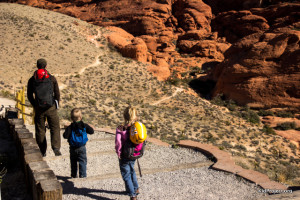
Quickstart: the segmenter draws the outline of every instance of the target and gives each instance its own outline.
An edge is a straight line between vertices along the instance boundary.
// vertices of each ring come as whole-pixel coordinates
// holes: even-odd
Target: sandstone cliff
[[[0,0],[4,2],[14,2],[51,10],[66,14],[101,26],[119,27],[125,31],[114,29],[107,39],[125,56],[144,62],[150,63],[148,70],[152,72],[161,80],[165,80],[171,77],[182,77],[181,73],[189,73],[191,69],[196,68],[200,69],[208,63],[222,62],[212,72],[209,78],[217,82],[213,94],[223,93],[227,98],[231,98],[242,104],[258,105],[262,107],[282,107],[289,106],[299,108],[299,64],[299,30],[300,26],[299,17],[300,4],[296,1],[264,0],[230,0],[226,1],[214,0],[131,0],[108,1],[78,0],[71,1],[59,0]]]

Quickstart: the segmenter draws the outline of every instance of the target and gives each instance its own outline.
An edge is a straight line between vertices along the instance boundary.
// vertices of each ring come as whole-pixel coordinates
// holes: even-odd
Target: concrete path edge
[[[245,179],[258,185],[264,189],[270,191],[283,190],[287,190],[287,187],[281,183],[270,180],[268,176],[259,172],[252,170],[245,169],[235,164],[233,160],[232,159],[230,154],[226,152],[221,150],[217,147],[209,144],[204,144],[197,142],[189,140],[183,140],[178,143],[178,146],[187,148],[191,148],[196,149],[204,153],[214,157],[216,161],[212,166],[211,168],[216,170],[228,172],[236,175]]]
[[[268,176],[259,172],[252,170],[245,169],[235,164],[235,163],[232,159],[231,155],[227,152],[221,150],[217,147],[209,144],[204,144],[197,142],[189,140],[181,140],[178,144],[178,146],[186,148],[196,149],[209,156],[213,157],[217,161],[210,167],[213,169],[230,173],[234,174],[256,184],[266,190],[272,191],[281,190],[287,190],[288,188],[284,185],[278,182],[270,180]],[[158,139],[154,138],[149,138],[146,140],[157,145],[166,146],[170,146],[169,144]],[[115,134],[115,131],[113,129],[105,128],[97,128],[96,130],[105,132],[111,134]]]

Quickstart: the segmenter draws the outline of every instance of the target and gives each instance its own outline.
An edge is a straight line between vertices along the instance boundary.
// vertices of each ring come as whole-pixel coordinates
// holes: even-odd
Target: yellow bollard
[[[17,104],[16,106],[18,110],[18,118],[20,118],[21,112],[20,114],[21,110],[21,104],[20,106],[21,98],[20,96],[21,94],[19,90],[17,93],[17,100],[16,98]]]
[[[21,97],[21,101],[22,109],[21,108],[22,112],[22,117],[25,123],[25,86],[23,86]]]

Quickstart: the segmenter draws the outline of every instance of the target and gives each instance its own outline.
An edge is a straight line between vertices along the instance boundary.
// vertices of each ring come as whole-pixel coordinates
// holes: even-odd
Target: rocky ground
[[[0,72],[1,82],[0,87],[3,96],[13,94],[15,89],[26,84],[26,80],[32,75],[37,58],[43,57],[49,62],[48,67],[49,71],[57,77],[61,90],[62,98],[59,113],[61,119],[69,119],[70,110],[74,107],[82,108],[85,121],[99,127],[105,127],[114,128],[122,122],[122,111],[130,104],[135,105],[139,111],[140,120],[146,124],[150,136],[159,138],[173,144],[182,139],[190,139],[213,144],[233,155],[237,163],[245,168],[255,169],[264,173],[273,179],[288,184],[297,184],[299,161],[299,149],[282,137],[264,132],[262,124],[253,124],[234,114],[226,108],[217,106],[201,98],[186,86],[179,88],[167,82],[158,81],[152,74],[147,71],[147,65],[121,56],[107,41],[104,35],[110,33],[108,29],[97,27],[68,16],[40,9],[14,4],[7,4],[1,3],[0,21],[4,28],[0,30],[5,39],[1,41]],[[42,44],[47,47],[42,51],[38,50]],[[19,52],[19,50],[27,47],[26,51]],[[18,52],[18,56],[10,56],[16,52]],[[10,70],[17,68],[18,66],[22,70]],[[26,66],[22,63],[31,63]]]

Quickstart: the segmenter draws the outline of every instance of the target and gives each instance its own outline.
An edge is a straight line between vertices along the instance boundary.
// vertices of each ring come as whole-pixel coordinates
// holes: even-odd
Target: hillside
[[[0,89],[4,95],[8,92],[13,93],[15,88],[28,84],[27,80],[34,72],[36,59],[43,57],[48,61],[48,70],[57,77],[61,90],[62,97],[60,113],[61,119],[68,119],[70,111],[73,107],[79,107],[83,110],[84,120],[98,127],[108,127],[113,129],[122,122],[122,113],[125,107],[131,104],[138,108],[141,121],[146,124],[150,136],[159,138],[173,144],[182,139],[191,139],[202,142],[213,144],[224,150],[232,153],[237,164],[247,168],[255,169],[264,173],[275,180],[294,185],[299,184],[299,150],[293,144],[279,136],[264,133],[262,125],[255,125],[231,113],[227,108],[216,106],[201,98],[190,89],[186,87],[179,88],[167,82],[158,81],[147,69],[147,64],[122,57],[112,46],[108,44],[105,35],[110,34],[110,30],[90,24],[68,16],[49,11],[21,5],[0,3],[0,22],[2,27],[0,31],[1,40],[0,59]]]

